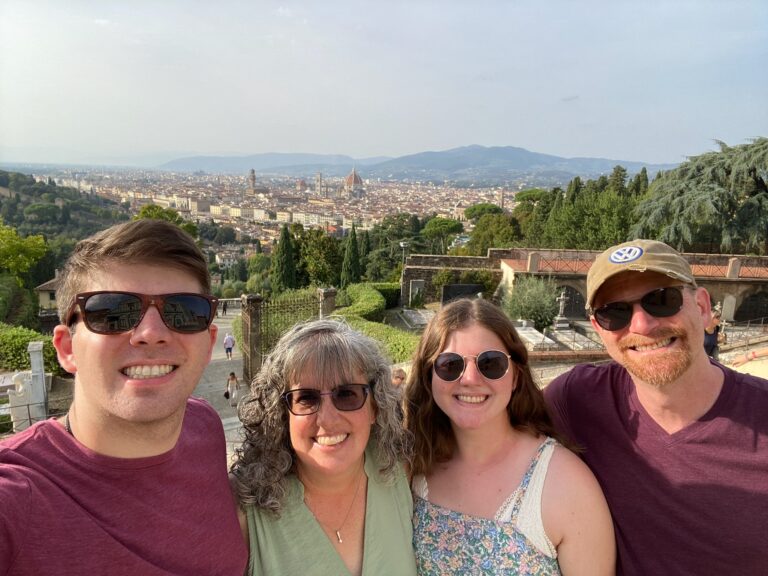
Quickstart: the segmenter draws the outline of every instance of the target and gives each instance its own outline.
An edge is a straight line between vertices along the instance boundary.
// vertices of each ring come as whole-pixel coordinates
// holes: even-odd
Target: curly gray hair
[[[298,324],[284,334],[269,355],[251,385],[251,394],[239,405],[239,416],[244,426],[245,440],[236,453],[237,459],[231,469],[239,502],[242,506],[251,505],[279,514],[286,492],[286,477],[295,471],[295,453],[290,442],[288,426],[288,409],[281,397],[300,377],[303,370],[311,366],[320,381],[344,380],[352,381],[356,374],[363,374],[368,382],[372,382],[371,393],[376,416],[369,442],[373,441],[382,477],[387,481],[393,481],[398,464],[406,461],[410,454],[409,433],[403,428],[397,409],[400,400],[399,391],[392,386],[389,365],[375,341],[351,328],[343,321],[324,319]]]

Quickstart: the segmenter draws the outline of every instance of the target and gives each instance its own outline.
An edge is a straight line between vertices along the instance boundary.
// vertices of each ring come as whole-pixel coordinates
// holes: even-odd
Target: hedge
[[[381,323],[368,321],[358,316],[352,315],[344,315],[343,317],[350,326],[376,340],[382,345],[385,353],[393,363],[399,363],[411,360],[419,342],[420,336]]]
[[[340,313],[344,316],[359,316],[367,320],[375,322],[381,322],[384,317],[384,312],[386,308],[386,301],[383,295],[369,283],[362,284],[354,284],[347,287],[346,291],[353,303]]]
[[[45,371],[60,375],[66,374],[58,363],[56,352],[52,344],[52,337],[23,327],[11,326],[0,322],[0,369],[11,371],[31,370],[28,348],[29,343],[35,341],[42,341]]]
[[[384,297],[386,301],[386,309],[389,309],[397,307],[400,301],[401,291],[400,283],[392,283],[380,282],[378,283],[372,283],[371,286],[380,292]]]

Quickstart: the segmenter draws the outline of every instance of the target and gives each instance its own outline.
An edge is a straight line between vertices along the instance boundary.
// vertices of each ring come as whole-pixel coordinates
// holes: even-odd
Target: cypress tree
[[[361,275],[359,252],[355,227],[353,223],[350,234],[347,240],[343,263],[340,282],[342,288],[346,288],[349,284],[359,283]]]
[[[273,291],[277,293],[297,287],[297,280],[295,258],[292,239],[288,227],[284,224],[281,230],[280,238],[273,256],[273,267],[270,276],[271,283]]]

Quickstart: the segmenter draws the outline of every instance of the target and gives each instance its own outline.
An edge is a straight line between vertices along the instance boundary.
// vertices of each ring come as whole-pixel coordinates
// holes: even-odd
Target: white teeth
[[[666,339],[662,340],[652,344],[643,346],[636,346],[633,348],[637,351],[642,352],[650,351],[665,347],[670,344],[672,340],[670,337]]]
[[[338,444],[343,441],[347,438],[348,434],[339,434],[341,435],[329,436],[317,436],[315,441],[319,444],[323,446],[330,446]]]
[[[488,397],[484,395],[457,395],[458,400],[468,403],[481,403]]]
[[[165,364],[167,365],[152,365],[132,366],[123,370],[123,373],[130,378],[135,379],[144,379],[157,377],[165,375],[169,373],[174,369],[173,365]]]

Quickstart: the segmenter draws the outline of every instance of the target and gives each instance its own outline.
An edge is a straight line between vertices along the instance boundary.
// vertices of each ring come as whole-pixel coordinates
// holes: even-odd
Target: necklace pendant
[[[337,537],[337,539],[339,543],[343,543],[343,541],[339,530],[336,530],[335,533]]]

